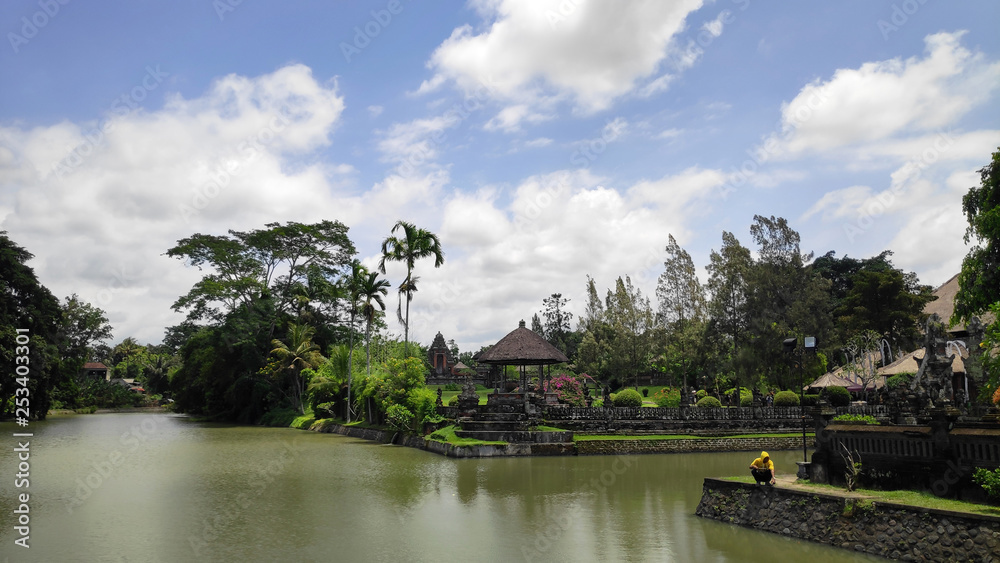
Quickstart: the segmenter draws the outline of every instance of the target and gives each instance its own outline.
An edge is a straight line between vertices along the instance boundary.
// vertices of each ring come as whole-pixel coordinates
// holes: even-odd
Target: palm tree
[[[372,326],[376,318],[379,309],[385,311],[385,304],[381,296],[387,295],[387,291],[391,284],[386,279],[378,279],[378,272],[371,272],[367,277],[363,279],[359,288],[359,296],[365,302],[361,307],[361,313],[366,323],[366,372],[370,377],[370,335]]]
[[[410,223],[399,220],[390,231],[391,235],[382,242],[382,257],[379,263],[379,269],[384,275],[386,261],[394,261],[405,262],[407,267],[407,275],[398,288],[399,304],[397,308],[397,316],[404,325],[404,349],[408,358],[408,345],[409,307],[413,293],[417,291],[416,282],[420,279],[412,276],[412,271],[417,260],[422,258],[434,256],[435,260],[435,267],[440,267],[444,261],[444,255],[437,235],[423,229],[418,228]],[[406,294],[406,305],[405,320],[402,314],[402,297]],[[403,232],[403,238],[393,236],[400,228]]]
[[[367,277],[368,273],[366,268],[357,260],[353,260],[351,264],[351,274],[346,283],[346,291],[349,302],[350,317],[349,332],[349,352],[347,366],[348,389],[347,400],[347,422],[351,423],[351,394],[353,367],[354,328],[356,316],[359,311],[358,306],[361,293],[361,288]]]
[[[276,339],[272,340],[272,347],[271,354],[278,359],[283,369],[292,373],[291,398],[293,405],[300,413],[304,414],[302,397],[305,386],[300,375],[302,370],[306,368],[317,369],[325,359],[321,354],[317,345],[313,343],[311,339],[316,329],[308,325],[290,323],[287,340],[287,344]]]

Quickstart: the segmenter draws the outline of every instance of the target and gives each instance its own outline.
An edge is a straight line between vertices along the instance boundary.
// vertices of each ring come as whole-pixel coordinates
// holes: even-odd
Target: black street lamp
[[[817,343],[815,337],[808,336],[803,338],[803,348],[796,348],[798,342],[797,338],[791,338],[783,340],[783,348],[786,353],[798,356],[798,363],[800,375],[800,415],[802,428],[803,448],[803,465],[800,469],[800,474],[808,461],[807,456],[806,419],[804,409],[804,356],[806,351],[815,353]]]

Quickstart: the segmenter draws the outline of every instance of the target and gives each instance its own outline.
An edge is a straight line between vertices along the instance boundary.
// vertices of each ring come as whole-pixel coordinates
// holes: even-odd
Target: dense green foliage
[[[848,414],[844,414],[833,417],[833,422],[854,423],[862,423],[870,425],[878,425],[880,424],[872,415]]]
[[[656,403],[658,407],[665,407],[676,408],[680,406],[681,400],[681,394],[679,389],[675,388],[663,388],[656,392],[653,397],[654,402]]]
[[[800,398],[794,391],[781,391],[775,394],[773,404],[776,407],[790,407],[799,406],[800,402]]]
[[[826,388],[825,388],[821,395],[825,396],[826,400],[833,406],[837,407],[846,406],[850,404],[852,398],[849,391],[846,388],[838,386],[831,386]]]
[[[984,468],[976,468],[973,478],[973,481],[984,489],[989,497],[995,502],[1000,502],[1000,468],[991,471]]]
[[[615,407],[642,407],[642,397],[638,391],[629,388],[622,390],[615,394],[613,401]]]
[[[975,315],[980,315],[1000,300],[1000,148],[992,156],[990,162],[979,171],[981,178],[980,186],[971,188],[963,198],[963,210],[969,223],[965,236],[965,242],[974,244],[964,259],[959,277],[960,289],[955,298],[953,321],[968,320]]]
[[[393,429],[402,431],[412,429],[414,417],[413,413],[403,405],[399,404],[391,404],[386,411],[386,419],[388,423]]]

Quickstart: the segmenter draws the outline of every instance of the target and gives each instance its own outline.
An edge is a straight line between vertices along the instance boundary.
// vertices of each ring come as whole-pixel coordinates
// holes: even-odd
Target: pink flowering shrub
[[[580,407],[586,406],[585,395],[585,383],[581,378],[575,377],[561,372],[550,380],[546,382],[545,388],[546,392],[556,393],[560,402],[573,406]]]

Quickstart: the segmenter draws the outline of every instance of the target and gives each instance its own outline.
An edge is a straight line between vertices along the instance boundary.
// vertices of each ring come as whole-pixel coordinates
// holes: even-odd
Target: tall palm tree
[[[385,312],[385,304],[381,296],[387,295],[387,291],[391,284],[385,279],[378,279],[378,272],[371,272],[362,282],[359,288],[359,297],[365,302],[361,307],[361,313],[366,323],[366,372],[370,377],[370,335],[372,326],[376,318],[379,309]]]
[[[414,277],[412,273],[415,263],[419,259],[433,256],[435,260],[435,267],[440,267],[444,261],[444,255],[437,235],[423,229],[418,228],[410,223],[399,220],[390,231],[391,235],[382,242],[382,257],[379,263],[379,269],[384,275],[386,261],[406,262],[407,270],[407,275],[398,288],[399,304],[397,308],[397,315],[404,326],[404,349],[408,358],[408,347],[409,307],[413,293],[417,291],[416,283],[419,278]],[[402,298],[405,293],[406,299],[405,319],[402,314]],[[395,236],[396,231],[402,229],[402,237]]]
[[[301,378],[301,371],[306,368],[317,369],[325,359],[321,354],[317,345],[311,341],[315,330],[312,326],[290,323],[288,335],[286,343],[276,339],[272,340],[272,347],[271,354],[279,360],[283,368],[292,374],[291,398],[293,405],[300,413],[304,414],[302,397],[305,386]]]
[[[351,423],[351,396],[353,365],[354,329],[356,318],[359,311],[358,307],[361,294],[361,289],[368,275],[367,269],[357,260],[351,261],[351,274],[346,283],[346,292],[349,302],[350,321],[349,328],[349,352],[347,364],[348,391],[347,398],[347,422]]]

